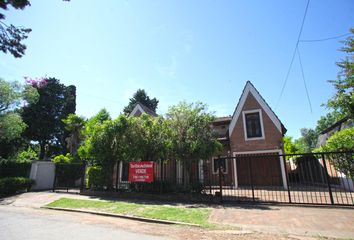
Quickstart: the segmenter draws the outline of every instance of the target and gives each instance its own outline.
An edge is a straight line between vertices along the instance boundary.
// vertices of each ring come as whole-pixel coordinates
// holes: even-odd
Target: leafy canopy
[[[186,162],[189,162],[193,160],[206,159],[222,150],[222,145],[213,137],[211,127],[212,121],[214,120],[214,116],[207,111],[207,106],[204,104],[199,102],[193,103],[181,102],[174,106],[170,107],[166,116],[169,125],[171,129],[172,151],[173,156],[178,160]]]
[[[329,81],[335,88],[336,92],[334,96],[327,101],[327,107],[335,111],[340,113],[342,117],[348,117],[354,120],[354,35],[353,35],[348,37],[344,42],[344,47],[340,49],[348,55],[336,64],[340,67],[340,71],[338,75],[338,79]],[[350,33],[354,34],[354,28],[350,28]]]
[[[5,14],[0,13],[0,51],[5,53],[9,52],[11,54],[15,57],[18,58],[22,57],[25,53],[26,45],[21,42],[28,38],[28,34],[32,31],[30,28],[26,28],[12,25],[12,24],[8,25],[4,22],[5,18]],[[9,7],[13,7],[14,9],[21,10],[25,9],[28,6],[30,6],[30,1],[26,0],[0,0],[0,8],[6,11]],[[70,1],[68,0],[62,0],[65,1]]]
[[[36,89],[30,86],[24,86],[16,82],[8,82],[0,78],[0,142],[9,142],[20,137],[27,125],[23,121],[18,111],[22,104],[35,103],[38,99],[38,94]]]
[[[22,117],[24,121],[28,126],[24,134],[27,139],[34,141],[38,141],[41,147],[40,155],[40,159],[43,159],[45,151],[45,145],[52,145],[52,148],[57,147],[56,152],[65,152],[66,146],[65,139],[68,134],[65,130],[64,124],[61,120],[67,117],[71,113],[75,113],[76,98],[75,91],[75,86],[66,86],[60,83],[58,79],[52,78],[43,78],[32,81],[28,80],[29,84],[36,88],[39,94],[39,99],[36,103],[32,103],[23,108]]]

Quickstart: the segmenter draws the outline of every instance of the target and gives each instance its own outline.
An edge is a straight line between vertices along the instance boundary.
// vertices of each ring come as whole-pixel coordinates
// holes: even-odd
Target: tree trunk
[[[39,160],[43,160],[45,155],[45,144],[47,143],[43,142],[40,142],[40,151]]]

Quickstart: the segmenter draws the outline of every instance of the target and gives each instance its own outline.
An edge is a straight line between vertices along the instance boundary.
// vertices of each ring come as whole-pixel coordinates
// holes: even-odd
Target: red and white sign
[[[153,170],[154,162],[150,161],[146,162],[130,162],[129,169],[129,182],[153,182]]]

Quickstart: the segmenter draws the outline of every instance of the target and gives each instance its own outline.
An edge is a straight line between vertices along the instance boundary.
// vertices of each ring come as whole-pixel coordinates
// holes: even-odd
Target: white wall
[[[36,181],[35,185],[30,189],[34,190],[48,190],[53,188],[54,179],[55,175],[55,165],[53,162],[43,161],[35,161],[37,162],[33,162],[31,167],[30,178]]]

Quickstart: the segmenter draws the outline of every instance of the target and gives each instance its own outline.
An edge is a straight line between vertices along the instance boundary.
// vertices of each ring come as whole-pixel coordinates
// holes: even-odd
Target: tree
[[[135,144],[139,145],[137,149],[140,160],[147,161],[154,161],[167,160],[170,154],[171,146],[171,129],[167,121],[160,117],[154,117],[144,114],[138,118],[132,118],[133,128],[138,130],[136,139],[140,139]]]
[[[291,136],[284,136],[283,139],[284,148],[285,154],[295,154],[300,153],[300,149],[298,147],[293,141]]]
[[[330,99],[329,99],[327,103],[327,107],[333,109],[338,112],[341,113],[342,117],[348,117],[354,120],[354,36],[352,35],[343,42],[345,46],[341,50],[349,55],[336,64],[340,67],[340,72],[339,72],[337,80],[333,80],[329,81],[335,87],[336,91],[335,95]],[[350,31],[354,35],[354,28],[351,28]]]
[[[199,102],[193,103],[180,102],[178,105],[170,107],[166,116],[169,125],[171,130],[171,141],[172,156],[183,163],[184,173],[184,178],[185,182],[192,178],[191,166],[193,162],[196,162],[201,159],[207,159],[214,155],[218,152],[222,150],[222,145],[212,135],[211,127],[214,117],[211,113],[207,112],[207,106],[204,104]]]
[[[131,97],[129,103],[123,110],[124,114],[129,115],[134,108],[137,103],[140,103],[144,105],[150,109],[154,112],[156,112],[157,106],[159,101],[155,98],[151,99],[143,89],[139,89],[135,92],[132,99]]]
[[[68,149],[70,154],[75,157],[77,156],[77,152],[80,144],[83,139],[83,135],[82,132],[85,125],[85,119],[82,117],[78,116],[74,114],[69,114],[68,117],[62,120],[65,124],[65,128],[70,134],[66,139]]]
[[[0,79],[0,142],[9,142],[21,136],[21,134],[27,125],[23,122],[21,117],[17,111],[22,104],[35,103],[38,98],[38,94],[36,89],[30,86],[24,86],[16,82],[8,82],[4,80]]]
[[[93,164],[95,160],[94,158],[95,157],[90,154],[92,150],[92,146],[91,141],[92,138],[95,133],[97,127],[107,121],[110,121],[111,119],[110,115],[107,110],[103,108],[95,115],[85,122],[85,125],[82,132],[83,136],[83,140],[81,145],[80,145],[78,150],[78,154],[81,160],[85,160],[92,164]]]
[[[115,120],[106,120],[103,124],[99,124],[94,128],[93,135],[90,137],[89,142],[88,152],[91,157],[91,164],[102,168],[106,174],[106,187],[111,188],[113,183],[112,178],[114,165],[119,161],[130,161],[139,157],[139,151],[138,151],[140,144],[136,144],[139,142],[139,135],[134,123],[136,119],[121,115]]]
[[[317,122],[317,127],[316,125],[315,131],[319,134],[324,130],[331,126],[338,121],[341,120],[341,114],[337,112],[334,111],[334,112],[327,113],[325,116],[321,116],[319,120]]]
[[[300,128],[301,136],[301,137],[295,141],[295,144],[298,149],[303,153],[309,153],[313,151],[311,150],[314,150],[316,146],[318,138],[318,134],[314,129],[308,128],[302,128],[301,130]]]
[[[26,46],[21,42],[28,37],[27,35],[32,31],[29,28],[17,27],[13,25],[7,25],[2,21],[6,19],[4,14],[0,13],[0,50],[5,53],[10,52],[14,57],[18,58],[23,56],[26,49]],[[0,6],[3,10],[7,10],[9,5],[16,9],[21,9],[22,11],[25,7],[30,5],[30,2],[27,0],[15,0],[17,1],[0,0]]]
[[[22,42],[24,40],[28,38],[28,34],[32,31],[30,28],[19,27],[12,25],[13,24],[8,25],[4,23],[5,18],[4,14],[0,13],[0,50],[5,53],[10,52],[14,57],[18,58],[22,57],[25,53],[26,47]],[[30,1],[26,0],[0,0],[0,8],[4,10],[8,10],[9,5],[10,6],[18,10],[22,10],[29,6],[30,6]],[[63,0],[68,1],[70,0]]]
[[[67,87],[59,82],[59,80],[54,78],[43,78],[39,79],[27,79],[28,84],[29,84],[38,90],[39,96],[38,102],[30,104],[23,108],[22,116],[24,121],[28,126],[23,135],[28,139],[34,141],[38,141],[40,146],[40,159],[44,159],[45,149],[46,145],[51,146],[50,153],[64,153],[66,148],[65,139],[65,133],[64,124],[61,120],[67,117],[71,113],[75,113],[72,107],[70,109],[68,106],[75,105],[75,97],[69,94],[68,91],[72,92],[73,87]]]

